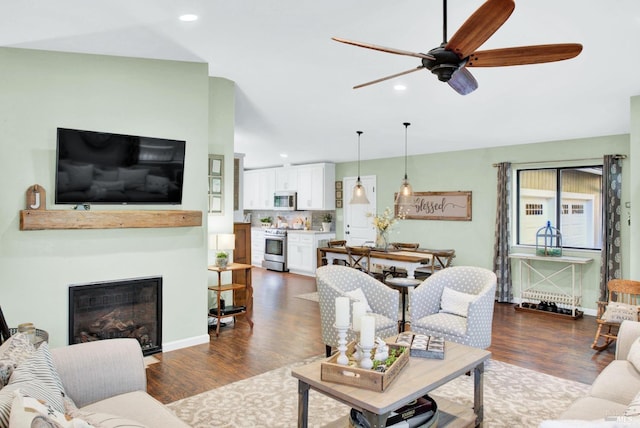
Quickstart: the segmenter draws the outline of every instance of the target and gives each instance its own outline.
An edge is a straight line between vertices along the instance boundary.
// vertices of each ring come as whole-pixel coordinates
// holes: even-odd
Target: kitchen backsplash
[[[261,218],[271,217],[271,223],[276,227],[280,224],[287,224],[288,228],[293,229],[295,223],[302,224],[302,229],[307,221],[310,225],[309,230],[320,230],[325,214],[329,213],[333,217],[331,230],[335,231],[335,211],[285,211],[263,210],[256,210],[254,211],[245,211],[245,221],[250,220],[251,225],[255,227],[261,227]]]

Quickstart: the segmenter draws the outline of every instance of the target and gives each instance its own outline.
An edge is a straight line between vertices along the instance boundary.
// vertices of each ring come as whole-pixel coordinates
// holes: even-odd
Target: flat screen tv
[[[181,204],[182,200],[185,147],[185,141],[61,128],[57,128],[57,142],[55,204]]]

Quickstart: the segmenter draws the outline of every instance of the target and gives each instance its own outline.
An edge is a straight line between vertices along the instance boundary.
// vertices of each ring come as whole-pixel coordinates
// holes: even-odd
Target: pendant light
[[[401,186],[396,198],[396,202],[401,201],[413,195],[412,187],[408,180],[407,169],[407,130],[410,123],[404,121],[403,125],[405,126],[405,172],[404,177],[402,181]]]
[[[361,131],[356,131],[358,135],[358,175],[356,183],[353,189],[352,197],[349,204],[371,204],[367,198],[365,189],[361,182],[360,175],[360,137],[363,132]]]

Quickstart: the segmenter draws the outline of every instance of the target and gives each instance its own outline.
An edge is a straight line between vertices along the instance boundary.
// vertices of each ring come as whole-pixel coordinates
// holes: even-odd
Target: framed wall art
[[[223,168],[224,156],[220,155],[209,155],[208,178],[208,200],[208,212],[211,214],[223,214],[223,197],[224,191]]]
[[[414,192],[413,196],[407,201],[400,204],[396,202],[395,207],[396,216],[403,215],[407,219],[430,220],[440,220],[471,221],[472,217],[472,191],[456,191],[454,192]]]

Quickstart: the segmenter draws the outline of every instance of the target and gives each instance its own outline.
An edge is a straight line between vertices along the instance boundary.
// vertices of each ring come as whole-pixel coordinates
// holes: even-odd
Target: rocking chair
[[[598,326],[594,341],[591,346],[595,350],[600,351],[604,350],[617,339],[618,330],[622,321],[627,320],[639,321],[640,307],[640,281],[618,279],[614,279],[609,281],[607,285],[608,291],[608,302],[597,301],[598,309],[596,321]]]

